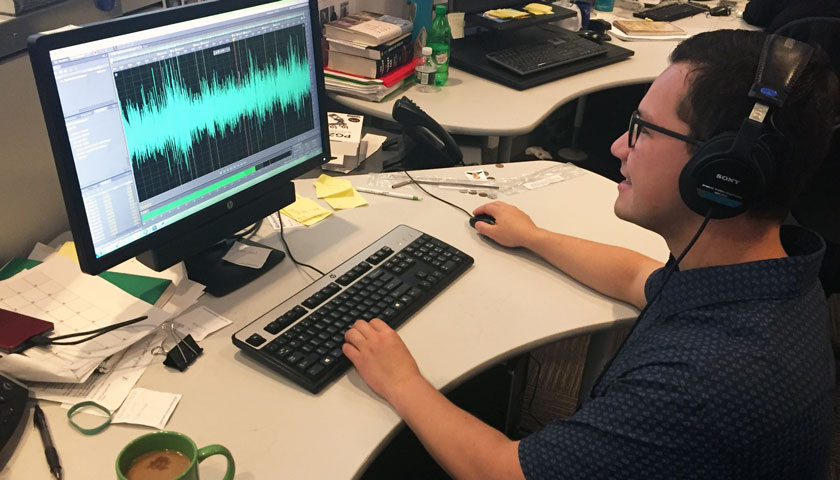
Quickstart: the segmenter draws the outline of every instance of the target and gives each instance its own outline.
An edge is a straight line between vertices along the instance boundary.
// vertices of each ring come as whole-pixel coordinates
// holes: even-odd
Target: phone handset
[[[431,168],[463,165],[463,154],[450,134],[440,125],[411,100],[404,96],[395,102],[392,112],[393,119],[402,125],[404,134],[413,140],[421,152],[415,152],[414,157],[405,163],[411,168]]]

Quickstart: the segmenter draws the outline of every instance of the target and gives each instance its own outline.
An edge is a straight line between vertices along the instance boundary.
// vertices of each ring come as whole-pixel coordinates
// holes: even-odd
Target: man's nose
[[[612,154],[616,157],[625,162],[629,151],[628,142],[628,138],[629,132],[625,132],[625,133],[616,139],[612,144],[610,149]]]

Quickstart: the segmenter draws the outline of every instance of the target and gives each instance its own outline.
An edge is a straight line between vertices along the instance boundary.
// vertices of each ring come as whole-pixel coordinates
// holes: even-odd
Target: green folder
[[[164,295],[172,284],[172,280],[146,276],[107,271],[100,274],[100,277],[116,286],[135,297],[153,305]],[[15,257],[6,264],[0,271],[0,280],[5,280],[26,269],[33,268],[42,262],[23,258]]]

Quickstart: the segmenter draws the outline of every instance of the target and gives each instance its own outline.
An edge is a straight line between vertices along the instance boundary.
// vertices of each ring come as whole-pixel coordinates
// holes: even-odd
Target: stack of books
[[[408,79],[412,79],[415,63],[411,38],[412,22],[396,17],[369,12],[363,12],[358,14],[350,15],[325,25],[324,33],[328,46],[327,56],[328,60],[325,69],[325,82],[327,90],[373,101],[380,101],[401,87]]]

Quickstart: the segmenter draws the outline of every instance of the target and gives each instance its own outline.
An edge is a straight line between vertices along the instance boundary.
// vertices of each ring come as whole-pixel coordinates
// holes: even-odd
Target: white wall
[[[0,229],[0,266],[14,256],[26,256],[36,241],[48,242],[59,233],[68,229],[68,223],[41,109],[28,56],[23,53],[0,61],[0,152]]]

